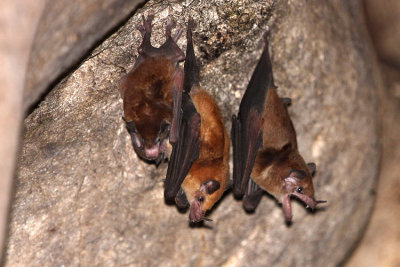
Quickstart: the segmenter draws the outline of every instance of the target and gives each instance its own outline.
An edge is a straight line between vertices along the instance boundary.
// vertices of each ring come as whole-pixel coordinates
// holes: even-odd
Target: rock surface
[[[12,196],[13,180],[15,176],[16,160],[21,137],[20,135],[22,123],[24,116],[22,98],[24,87],[25,76],[30,49],[36,27],[43,5],[44,0],[31,1],[19,0],[2,0],[0,3],[0,104],[0,261],[3,259],[4,245],[6,238],[8,217]]]
[[[103,39],[106,34],[129,16],[132,12],[143,0],[104,0],[100,2],[95,0],[58,0],[56,1],[46,1],[39,26],[38,26],[33,44],[29,61],[23,100],[25,109],[36,103],[41,95],[64,74],[66,70],[70,69],[79,62],[83,54],[87,53],[96,43]]]
[[[89,0],[76,1],[18,0],[3,0],[0,4],[0,65],[0,203],[0,262],[3,258],[3,248],[7,226],[9,210],[13,192],[13,180],[15,176],[15,164],[21,141],[21,131],[22,121],[28,108],[32,106],[49,86],[74,64],[91,48],[111,29],[126,18],[141,1],[137,0],[126,1],[110,0],[102,1],[100,6],[97,1]],[[40,17],[41,21],[37,34],[35,35]]]
[[[381,136],[382,150],[382,156],[377,189],[377,195],[372,216],[362,240],[346,265],[348,267],[368,266],[375,267],[400,266],[400,238],[400,229],[398,225],[400,218],[400,200],[399,196],[400,184],[399,176],[400,168],[400,145],[399,140],[400,122],[400,45],[400,2],[388,0],[379,1],[363,0],[370,33],[379,59],[380,71],[384,86],[380,91],[380,112],[382,128]]]
[[[26,128],[22,153],[19,162],[16,197],[14,201],[6,265],[57,265],[103,265],[232,266],[261,266],[267,263],[277,266],[335,266],[341,262],[359,238],[368,220],[373,203],[380,152],[378,133],[376,63],[365,32],[361,10],[358,2],[340,1],[248,1],[234,2],[211,1],[162,3],[150,1],[122,27],[99,46],[78,68],[55,87],[25,121]],[[163,202],[163,181],[166,171],[166,163],[157,168],[138,159],[132,148],[130,138],[121,119],[122,110],[118,87],[120,77],[133,66],[141,36],[134,26],[139,24],[143,13],[155,13],[153,44],[160,44],[164,38],[164,27],[169,14],[183,28],[190,14],[198,23],[194,35],[194,42],[202,69],[202,85],[215,95],[223,111],[228,129],[230,116],[237,112],[239,103],[262,49],[262,36],[267,25],[271,28],[271,48],[275,79],[280,95],[291,97],[293,104],[290,110],[298,136],[299,148],[306,160],[317,162],[318,171],[315,183],[317,198],[329,200],[325,208],[310,214],[294,200],[294,223],[289,227],[285,224],[281,208],[269,197],[265,196],[254,214],[247,214],[229,192],[209,215],[215,222],[206,223],[206,227],[188,227],[188,214],[179,213],[175,207]],[[185,38],[181,38],[179,45],[185,47]]]

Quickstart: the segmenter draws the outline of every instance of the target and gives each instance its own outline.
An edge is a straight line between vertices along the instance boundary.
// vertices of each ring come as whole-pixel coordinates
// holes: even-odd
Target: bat
[[[142,42],[138,49],[138,57],[132,70],[121,79],[120,86],[120,93],[123,100],[124,118],[128,130],[131,136],[133,146],[139,157],[147,161],[154,162],[158,165],[162,161],[169,156],[171,148],[169,142],[176,142],[179,124],[173,118],[179,119],[179,111],[182,93],[183,81],[183,71],[176,66],[178,62],[184,60],[185,56],[183,52],[176,43],[180,36],[182,31],[178,30],[174,36],[171,36],[171,28],[175,25],[169,18],[166,27],[166,41],[158,48],[153,47],[150,41],[152,28],[151,23],[154,17],[153,15],[149,15],[147,19],[142,15],[143,24],[137,27],[142,36]]]
[[[306,164],[298,150],[295,130],[286,107],[291,103],[289,98],[279,98],[274,84],[271,61],[268,50],[267,32],[264,37],[264,50],[256,67],[240,104],[238,116],[233,115],[231,134],[233,149],[234,164],[233,173],[233,192],[236,198],[243,197],[243,205],[246,211],[254,211],[260,201],[264,191],[268,192],[282,205],[286,221],[291,222],[292,218],[291,197],[296,197],[313,210],[317,204],[327,201],[317,201],[314,197],[314,188],[312,178],[317,166],[313,163]]]
[[[209,219],[204,216],[222,196],[227,186],[229,168],[228,163],[229,157],[230,139],[224,124],[220,110],[211,95],[201,88],[199,84],[199,70],[195,57],[192,39],[192,30],[195,22],[190,18],[187,29],[187,47],[184,68],[184,81],[182,99],[180,127],[177,141],[173,146],[171,157],[168,166],[164,194],[166,201],[175,201],[178,208],[183,209],[190,206],[189,217],[190,222],[194,223]]]

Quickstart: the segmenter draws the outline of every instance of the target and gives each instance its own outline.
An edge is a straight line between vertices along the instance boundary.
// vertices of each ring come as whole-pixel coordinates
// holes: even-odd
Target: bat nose
[[[146,148],[145,151],[146,157],[148,157],[150,159],[154,159],[158,158],[159,152],[159,146],[157,145],[155,145],[149,148]]]
[[[201,205],[199,201],[195,200],[194,199],[191,203],[189,215],[189,218],[190,222],[194,223],[202,221],[204,217],[204,213],[202,209],[201,210]]]

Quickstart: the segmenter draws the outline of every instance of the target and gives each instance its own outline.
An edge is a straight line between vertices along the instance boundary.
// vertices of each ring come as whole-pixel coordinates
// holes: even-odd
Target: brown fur
[[[230,142],[228,134],[224,125],[221,113],[216,103],[210,95],[205,90],[198,90],[191,95],[194,104],[201,117],[200,140],[199,157],[192,165],[187,176],[182,184],[184,190],[189,201],[203,194],[199,189],[202,184],[207,181],[213,179],[220,183],[220,188],[212,194],[205,197],[205,201],[201,207],[204,212],[212,208],[215,203],[220,199],[226,188],[228,181],[228,175],[229,169],[228,162]]]
[[[314,191],[311,174],[304,160],[299,153],[297,147],[296,133],[290,118],[286,107],[277,94],[275,88],[269,88],[262,121],[263,141],[263,146],[257,155],[251,176],[256,183],[263,189],[273,195],[280,202],[284,194],[288,194],[284,180],[292,169],[305,171],[306,175],[298,185],[304,187],[304,194],[313,197]]]
[[[173,103],[172,96],[173,77],[176,70],[175,64],[170,60],[166,58],[147,58],[132,72],[128,73],[124,82],[124,86],[121,86],[121,92],[124,102],[124,114],[127,121],[134,121],[139,132],[145,140],[146,145],[150,146],[154,141],[158,134],[161,122],[164,120],[171,123],[172,113],[172,107]]]
[[[272,87],[268,90],[264,113],[262,119],[263,144],[263,149],[274,149],[278,150],[282,149],[285,145],[289,143],[295,150],[297,147],[296,134],[292,123],[290,118],[286,107],[281,100],[277,94],[276,89]]]

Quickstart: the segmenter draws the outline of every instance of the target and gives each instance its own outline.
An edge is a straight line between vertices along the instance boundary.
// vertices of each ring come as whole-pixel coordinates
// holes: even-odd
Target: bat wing
[[[233,175],[233,192],[236,197],[241,197],[245,193],[254,164],[257,153],[262,144],[262,137],[261,126],[265,103],[268,89],[274,86],[272,70],[272,66],[268,51],[268,42],[265,37],[265,47],[261,57],[254,71],[240,105],[238,116],[232,116],[232,128],[231,135],[233,147],[234,166]]]
[[[263,194],[263,190],[250,178],[248,184],[248,186],[243,199],[243,205],[245,209],[245,210],[250,212],[255,210],[259,203]]]
[[[179,130],[179,137],[177,141],[173,146],[170,160],[168,166],[167,174],[165,182],[165,188],[164,195],[167,200],[172,201],[176,197],[187,174],[192,164],[199,156],[200,136],[200,129],[201,119],[190,97],[187,93],[182,93],[182,118]]]
[[[251,110],[249,116],[249,120],[240,120],[240,117],[233,116],[232,121],[232,130],[231,134],[233,147],[234,164],[233,173],[233,192],[236,197],[242,197],[246,189],[258,150],[262,143],[262,137],[260,129],[259,115],[256,110]]]

